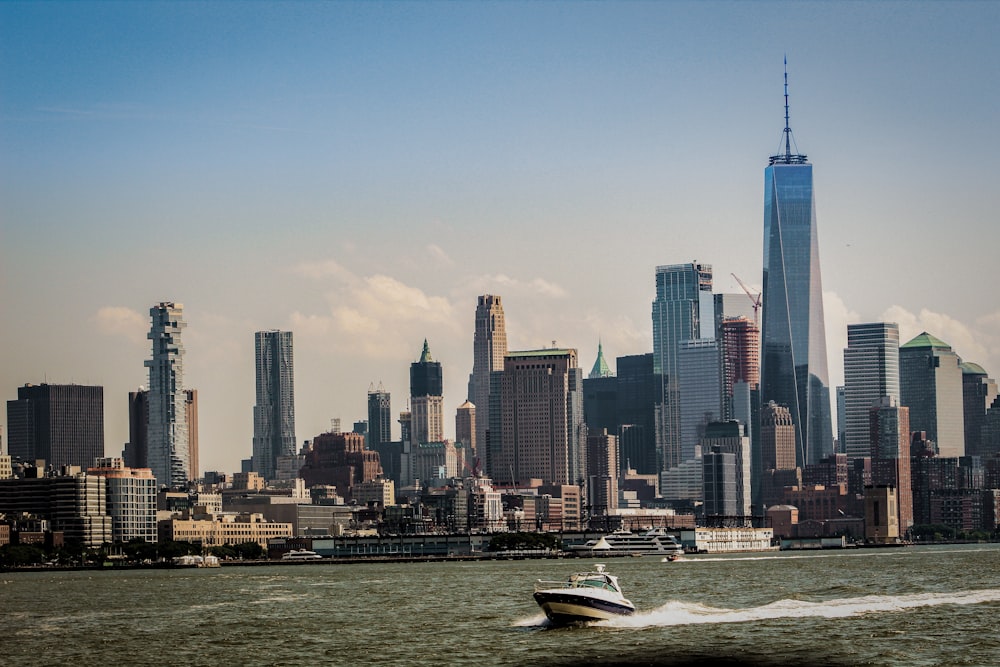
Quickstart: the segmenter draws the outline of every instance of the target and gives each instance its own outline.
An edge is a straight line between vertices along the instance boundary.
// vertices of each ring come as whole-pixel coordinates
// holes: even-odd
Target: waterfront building
[[[897,518],[895,524],[901,532],[907,531],[913,524],[913,511],[910,464],[910,436],[909,409],[898,405],[897,400],[889,396],[884,396],[879,405],[870,408],[869,413],[871,472],[871,483],[876,487],[888,486],[897,490],[895,505],[897,509]]]
[[[586,471],[582,390],[582,372],[577,363],[577,351],[573,349],[542,349],[526,351],[509,352],[504,359],[504,369],[500,378],[501,446],[497,463],[490,475],[501,483],[523,483],[533,478],[556,484],[578,484],[586,478]]]
[[[293,345],[292,332],[272,330],[255,332],[256,403],[254,407],[253,468],[267,480],[276,479],[277,461],[278,456],[289,456],[296,454]]]
[[[199,544],[204,548],[254,542],[267,549],[269,540],[293,537],[294,533],[292,523],[275,523],[267,522],[262,514],[227,515],[208,519],[174,518],[159,522],[159,536],[162,541],[179,541]]]
[[[962,456],[965,452],[965,438],[962,375],[959,358],[948,344],[924,331],[899,349],[900,374],[900,403],[910,409],[910,430],[926,432],[926,437],[936,443],[940,456],[945,457]]]
[[[937,456],[928,448],[921,454],[914,455],[911,460],[911,482],[912,486],[914,525],[946,525],[956,530],[979,530],[983,523],[983,490],[985,486],[986,472],[979,456],[943,457]]]
[[[53,467],[72,466],[87,467],[93,465],[96,459],[104,456],[104,425],[103,386],[27,384],[17,389],[18,399],[7,401],[8,452],[12,457],[27,461],[43,460]]]
[[[793,140],[789,123],[787,70],[785,76],[785,123],[783,139],[784,150],[770,157],[765,173],[764,216],[762,353],[761,360],[761,404],[771,401],[789,408],[796,431],[796,463],[800,466],[816,462],[833,452],[830,394],[812,166],[805,155],[792,151]]]
[[[380,381],[377,388],[373,384],[369,387],[367,397],[368,421],[368,449],[377,450],[382,443],[392,442],[391,395],[384,388]]]
[[[84,473],[77,466],[66,466],[64,475],[44,476],[44,471],[34,468],[27,470],[25,478],[13,478],[0,480],[0,514],[30,514],[51,521],[51,531],[62,531],[67,542],[76,541],[85,548],[100,548],[103,544],[112,542],[112,520],[107,511],[107,486],[104,478]]]
[[[899,334],[898,325],[894,323],[866,323],[862,324],[849,324],[847,328],[848,344],[844,351],[845,400],[844,451],[849,458],[869,456],[872,449],[870,438],[871,431],[869,415],[872,408],[878,405],[883,397],[888,397],[898,402],[900,398],[899,377]]]
[[[150,468],[135,469],[125,466],[122,458],[99,458],[95,465],[87,470],[88,475],[104,478],[106,482],[107,514],[111,517],[112,543],[125,543],[136,539],[151,543],[157,541],[157,483]]]
[[[477,411],[475,438],[470,444],[476,456],[485,458],[485,453],[478,450],[489,448],[490,419],[491,373],[503,370],[504,358],[507,353],[507,339],[504,314],[501,296],[487,294],[479,296],[475,315],[474,350],[473,369],[470,380],[470,390],[468,398],[476,407]]]
[[[169,486],[185,485],[190,476],[190,456],[187,399],[184,389],[183,372],[184,347],[180,336],[186,324],[183,320],[183,304],[171,302],[161,302],[150,309],[151,328],[146,337],[152,342],[152,358],[143,363],[149,370],[149,393],[147,399],[147,462],[159,484]]]
[[[778,550],[772,544],[774,536],[774,528],[732,527],[698,527],[680,530],[680,542],[687,549],[702,553],[756,552]]]
[[[618,438],[603,428],[600,432],[590,432],[587,437],[587,453],[588,491],[587,496],[590,509],[590,516],[601,516],[614,512],[618,507],[618,478],[619,474],[618,451]]]
[[[878,485],[865,488],[865,533],[866,541],[878,544],[890,544],[898,541],[901,535],[901,527],[899,523],[900,512],[897,505],[902,496],[898,487],[887,485]]]
[[[657,266],[655,274],[656,296],[652,304],[654,373],[660,375],[663,383],[662,401],[657,419],[657,446],[662,469],[669,469],[684,461],[681,442],[681,427],[678,352],[683,341],[714,337],[714,302],[712,296],[712,265],[693,262],[688,264]]]
[[[987,372],[977,364],[969,362],[963,362],[959,364],[962,371],[964,427],[965,439],[965,454],[985,456],[982,445],[987,411],[998,396],[997,382],[988,376]]]

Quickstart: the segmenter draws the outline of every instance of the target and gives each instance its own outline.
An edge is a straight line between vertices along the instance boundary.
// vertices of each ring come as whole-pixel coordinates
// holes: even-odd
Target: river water
[[[0,665],[573,665],[1000,665],[1000,545],[964,545],[865,550],[698,556],[667,564],[654,557],[607,559],[608,571],[616,575],[638,611],[633,617],[584,627],[550,628],[530,596],[534,579],[561,579],[598,561],[586,559],[379,564],[314,564],[186,570],[145,570],[0,573]]]

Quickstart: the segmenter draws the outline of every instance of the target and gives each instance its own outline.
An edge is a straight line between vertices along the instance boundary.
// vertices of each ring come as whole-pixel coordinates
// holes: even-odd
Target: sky
[[[904,343],[926,329],[996,377],[1000,374],[1000,302],[996,299],[1000,152],[1000,3],[566,2],[187,2],[173,3],[3,2],[0,10],[0,396],[11,401],[24,383],[98,384],[104,386],[106,455],[118,457],[128,436],[127,393],[147,382],[149,307],[163,300],[184,304],[184,385],[199,390],[201,468],[234,472],[251,453],[255,330],[293,331],[297,437],[300,442],[330,429],[330,419],[365,420],[367,390],[380,382],[391,394],[394,414],[406,408],[409,369],[426,341],[444,372],[446,437],[454,436],[454,410],[466,399],[477,295],[503,296],[510,350],[571,346],[588,372],[601,340],[606,358],[651,352],[655,266],[696,261],[713,264],[715,292],[739,293],[735,275],[756,290],[762,284],[763,170],[780,145],[784,123],[783,60],[788,60],[790,118],[797,149],[813,163],[831,386],[841,384],[847,323],[897,321]]]

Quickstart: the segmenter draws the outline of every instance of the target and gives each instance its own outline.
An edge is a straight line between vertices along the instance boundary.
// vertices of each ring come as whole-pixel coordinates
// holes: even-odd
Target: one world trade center
[[[782,150],[770,157],[765,173],[764,216],[762,349],[761,360],[761,400],[765,404],[771,401],[788,407],[796,426],[796,462],[798,466],[816,463],[833,452],[829,382],[814,196],[812,167],[806,156],[794,151],[789,123],[787,69],[785,75],[785,124]]]

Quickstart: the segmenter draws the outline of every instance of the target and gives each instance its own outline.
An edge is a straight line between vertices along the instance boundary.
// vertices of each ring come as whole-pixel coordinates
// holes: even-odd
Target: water
[[[690,557],[671,564],[654,557],[608,559],[607,564],[639,611],[634,616],[586,627],[550,628],[530,596],[534,579],[560,579],[597,561],[582,560],[346,565],[288,565],[210,569],[0,573],[0,664],[7,665],[429,665],[661,665],[1000,665],[1000,545],[969,545],[850,551]]]

